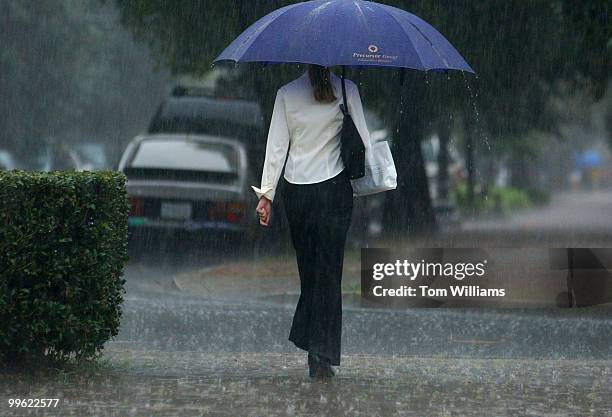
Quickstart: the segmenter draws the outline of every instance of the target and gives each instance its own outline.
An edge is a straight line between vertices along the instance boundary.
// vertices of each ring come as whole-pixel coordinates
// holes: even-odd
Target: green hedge
[[[125,187],[125,176],[118,172],[33,172],[16,170],[0,173],[0,363],[15,362],[40,358],[58,360],[90,358],[99,353],[106,341],[118,332],[124,291],[123,268],[127,258],[127,220],[129,209]]]
[[[526,208],[548,203],[550,198],[546,192],[535,189],[530,189],[524,190],[513,187],[498,187],[494,186],[489,189],[486,196],[479,193],[475,193],[472,207],[468,204],[467,188],[466,183],[461,183],[453,191],[453,197],[461,211],[467,214],[494,215],[505,215],[515,210]]]

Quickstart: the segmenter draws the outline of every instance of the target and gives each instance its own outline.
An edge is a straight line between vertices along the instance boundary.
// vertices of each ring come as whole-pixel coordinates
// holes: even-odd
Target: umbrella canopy
[[[324,66],[381,67],[399,67],[425,71],[432,70],[457,70],[475,73],[472,69],[446,38],[425,21],[412,14],[397,8],[373,2],[360,0],[315,0],[290,5],[276,10],[255,22],[233,41],[214,61],[281,63],[295,63],[316,64]]]
[[[594,167],[601,166],[603,161],[601,155],[598,151],[594,150],[586,150],[581,154],[576,157],[576,165],[579,167]]]

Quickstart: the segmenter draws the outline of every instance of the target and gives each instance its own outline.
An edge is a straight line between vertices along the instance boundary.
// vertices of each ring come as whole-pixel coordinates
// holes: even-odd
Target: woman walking
[[[269,226],[271,206],[283,167],[285,184],[282,197],[289,225],[291,238],[296,254],[301,290],[288,339],[299,348],[308,351],[309,376],[314,377],[332,377],[335,373],[332,366],[340,365],[342,313],[341,283],[345,241],[352,215],[353,195],[351,184],[340,155],[340,133],[343,120],[341,79],[324,67],[310,64],[308,71],[297,79],[281,87],[277,92],[270,127],[260,189],[252,186],[259,199],[257,210],[261,226]],[[351,81],[345,79],[348,109],[366,148],[370,149],[370,139],[357,86]]]

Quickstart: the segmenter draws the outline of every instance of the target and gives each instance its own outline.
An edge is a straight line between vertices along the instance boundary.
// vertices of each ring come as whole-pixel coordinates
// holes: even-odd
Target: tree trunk
[[[450,185],[449,184],[449,177],[448,173],[449,165],[449,152],[448,148],[450,140],[451,130],[451,121],[450,117],[442,117],[439,122],[437,131],[439,139],[438,168],[437,180],[438,184],[438,197],[442,202],[448,199]]]
[[[463,119],[464,125],[464,151],[465,163],[467,174],[467,203],[470,208],[474,208],[475,173],[475,163],[474,140],[475,131],[473,123],[471,121],[470,115],[464,115]]]
[[[518,188],[526,188],[530,186],[530,173],[531,171],[529,161],[530,163],[530,157],[523,152],[517,151],[512,152],[511,167],[511,175],[510,186]]]
[[[393,238],[404,237],[408,235],[422,235],[435,232],[437,228],[435,216],[429,192],[429,188],[421,146],[421,141],[424,134],[424,113],[425,81],[421,73],[406,73],[406,81],[400,90],[400,98],[397,110],[398,114],[395,125],[392,151],[398,174],[398,182],[397,189],[387,192],[384,216],[384,228],[386,235]]]

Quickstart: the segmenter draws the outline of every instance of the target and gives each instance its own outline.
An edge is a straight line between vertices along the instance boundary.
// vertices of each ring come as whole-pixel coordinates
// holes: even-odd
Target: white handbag
[[[395,189],[397,186],[397,174],[395,166],[389,146],[386,141],[382,141],[373,144],[370,150],[366,150],[365,157],[365,175],[359,179],[350,180],[353,190],[353,196],[365,196]]]

